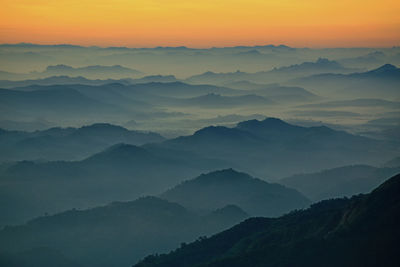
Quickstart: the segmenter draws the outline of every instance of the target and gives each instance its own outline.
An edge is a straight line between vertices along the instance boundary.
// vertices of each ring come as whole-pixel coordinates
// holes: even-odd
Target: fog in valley
[[[396,254],[387,244],[395,244],[399,233],[390,232],[399,220],[398,203],[400,162],[400,48],[297,48],[281,45],[218,47],[199,49],[184,47],[129,48],[125,47],[88,47],[69,45],[0,44],[0,265],[24,267],[77,266],[292,266],[290,260],[300,263],[307,251],[332,259],[332,266],[343,264],[331,254],[320,254],[319,247],[331,251],[338,247],[343,259],[353,260],[346,240],[361,240],[359,236],[367,236],[376,229],[381,229],[380,235],[369,236],[387,250],[374,252],[379,256]],[[310,266],[321,266],[317,256]],[[276,265],[262,265],[267,258]],[[297,252],[287,254],[287,246]],[[385,266],[394,266],[389,259]]]

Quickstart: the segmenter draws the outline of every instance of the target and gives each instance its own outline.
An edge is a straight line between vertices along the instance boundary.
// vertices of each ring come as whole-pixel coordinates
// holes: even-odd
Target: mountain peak
[[[398,191],[399,193],[400,191],[400,174],[398,174],[393,177],[387,180],[374,190],[371,193],[371,195],[379,195],[386,198],[394,198],[398,199],[399,197]]]
[[[316,62],[314,63],[319,64],[337,64],[337,63],[336,61],[332,61],[326,58],[318,58]]]
[[[119,161],[119,162],[133,160],[139,161],[154,157],[150,152],[143,148],[133,145],[122,143],[112,146],[99,153],[95,154],[85,160],[94,161],[106,161],[108,162],[112,160]]]
[[[60,64],[57,65],[51,65],[47,66],[46,70],[49,71],[58,70],[56,71],[61,70],[71,70],[74,68],[68,65]]]
[[[252,178],[252,177],[245,173],[239,172],[231,168],[220,170],[219,170],[211,172],[204,174],[202,174],[194,180],[205,182],[229,182],[235,180],[247,180]]]
[[[193,179],[184,181],[178,185],[162,194],[162,198],[179,203],[186,207],[201,210],[216,210],[231,204],[236,205],[253,216],[276,216],[295,208],[301,208],[307,206],[310,202],[302,195],[296,191],[277,184],[272,184],[244,173],[230,168],[211,172],[201,175]]]
[[[108,123],[95,123],[90,125],[84,126],[78,129],[81,130],[107,130],[111,129],[118,130],[126,131],[128,130],[120,126],[115,125]]]
[[[196,131],[193,136],[197,136],[211,134],[221,134],[221,135],[225,134],[229,134],[233,133],[233,129],[222,126],[208,126]]]
[[[391,71],[399,69],[397,67],[391,64],[385,64],[380,67],[376,69],[370,71],[370,72],[377,73],[383,73],[387,71]]]
[[[245,218],[249,216],[245,211],[238,206],[233,204],[229,204],[217,210],[216,210],[211,214],[214,215],[227,217],[226,216],[233,218],[231,217],[241,218]]]
[[[289,124],[282,120],[278,118],[269,117],[261,121],[256,119],[240,122],[237,124],[236,128],[243,129],[252,129],[256,127],[258,128],[260,127],[264,128],[279,129],[293,127],[295,126]]]

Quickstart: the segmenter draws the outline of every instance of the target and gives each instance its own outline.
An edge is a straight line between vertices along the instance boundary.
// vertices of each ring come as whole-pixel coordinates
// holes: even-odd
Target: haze
[[[180,46],[201,47],[247,45],[261,45],[266,43],[283,44],[299,47],[387,47],[399,45],[400,33],[400,4],[394,0],[372,1],[351,0],[327,1],[314,0],[308,1],[293,0],[277,1],[242,0],[226,1],[196,1],[118,0],[114,1],[94,0],[62,0],[58,1],[44,0],[39,1],[19,0],[3,0],[0,15],[0,42],[9,43],[30,42],[44,44],[67,43],[85,45],[144,47],[165,46]]]
[[[0,11],[0,266],[9,267],[227,267],[321,267],[399,267],[400,219],[400,10],[398,1],[329,1],[321,0],[299,1],[217,1],[135,0],[97,1],[3,0]]]

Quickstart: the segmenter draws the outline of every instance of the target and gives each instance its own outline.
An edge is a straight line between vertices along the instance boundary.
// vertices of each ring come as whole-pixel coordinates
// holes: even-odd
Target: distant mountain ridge
[[[191,76],[185,81],[192,83],[200,83],[221,84],[242,81],[246,81],[262,83],[267,83],[282,82],[299,77],[313,74],[324,73],[348,73],[354,71],[354,69],[349,69],[344,67],[337,62],[322,58],[318,58],[315,62],[305,62],[298,64],[273,69],[269,71],[262,71],[253,73],[241,72],[241,71],[225,73],[216,73],[209,71],[202,74]]]
[[[167,149],[157,150],[125,144],[116,144],[81,161],[61,161],[39,162],[25,161],[0,165],[0,209],[4,212],[0,219],[0,225],[21,223],[29,219],[47,212],[51,214],[73,208],[87,208],[115,201],[127,201],[145,195],[155,195],[180,182],[187,178],[196,176],[203,172],[222,167],[226,167],[226,163],[220,160],[210,159],[189,152]],[[36,192],[41,192],[39,196]]]
[[[309,203],[309,200],[296,191],[277,184],[272,184],[250,176],[244,173],[238,172],[232,169],[226,169],[201,175],[191,180],[185,181],[173,188],[163,193],[160,197],[180,204],[186,207],[197,210],[213,210],[231,204],[236,205],[252,216],[277,216],[292,210],[306,207]]]
[[[49,65],[42,71],[35,71],[28,73],[8,73],[6,72],[0,73],[0,79],[11,79],[15,80],[30,79],[45,79],[52,76],[72,76],[74,77],[79,76],[91,79],[123,78],[129,78],[133,76],[137,77],[138,76],[143,74],[140,71],[119,65],[93,65],[78,67],[73,67],[68,65],[62,64],[56,65]]]
[[[118,65],[107,66],[101,65],[93,65],[81,67],[74,67],[66,65],[61,64],[57,65],[49,65],[42,74],[49,74],[77,76],[78,75],[92,77],[97,77],[112,76],[122,76],[127,79],[129,76],[142,74],[140,71]]]
[[[350,197],[350,196],[362,193],[367,193],[390,177],[400,172],[400,166],[389,168],[379,168],[366,165],[356,165],[352,166],[346,166],[333,169],[325,170],[321,172],[305,174],[299,174],[284,178],[278,182],[291,188],[296,189],[309,198],[314,201],[318,201],[328,199],[342,197]]]
[[[65,75],[60,75],[50,74],[52,75],[42,78],[33,79],[29,78],[28,79],[12,80],[0,80],[0,88],[9,88],[7,89],[16,88],[19,90],[30,90],[27,88],[18,88],[21,87],[28,87],[34,85],[40,85],[44,86],[49,85],[90,85],[95,86],[111,84],[116,83],[125,85],[136,84],[148,83],[155,82],[162,82],[164,83],[175,82],[179,81],[172,75],[165,76],[161,75],[152,75],[146,76],[139,78],[129,78],[125,77],[121,78],[111,78],[105,79],[103,75],[99,78],[93,79],[95,78],[90,79],[82,76],[83,75],[75,75],[71,76]]]
[[[39,159],[52,160],[65,160],[82,159],[100,151],[114,144],[123,143],[138,145],[155,142],[159,142],[165,140],[161,135],[150,132],[131,131],[122,127],[104,123],[99,123],[77,128],[51,128],[47,130],[31,132],[3,131],[0,135],[0,147],[4,150],[0,154],[0,159],[5,160],[35,160]]]
[[[178,101],[177,100],[178,104],[185,105],[197,106],[215,108],[221,109],[222,108],[239,106],[254,105],[270,105],[276,103],[264,97],[258,95],[252,94],[243,95],[237,96],[223,96],[219,94],[209,93],[209,94],[192,98],[182,100]]]
[[[337,94],[342,95],[347,98],[352,97],[358,97],[362,94],[364,98],[383,98],[388,100],[392,100],[398,98],[398,90],[400,83],[400,68],[397,67],[391,64],[386,64],[374,69],[364,72],[356,72],[348,74],[334,74],[332,73],[318,74],[300,78],[294,79],[289,83],[302,86],[313,89],[315,92],[323,93],[327,95]],[[324,86],[320,87],[323,82]]]
[[[380,141],[350,134],[346,132],[333,130],[325,126],[317,127],[303,127],[289,124],[279,119],[269,118],[262,121],[252,120],[239,123],[233,128],[218,126],[207,127],[197,131],[192,135],[179,137],[157,144],[148,146],[149,149],[162,147],[184,151],[191,151],[202,156],[225,160],[231,163],[231,167],[240,169],[256,176],[266,177],[287,176],[292,174],[314,169],[316,165],[323,169],[331,168],[345,165],[351,162],[355,164],[363,163],[372,164],[384,156],[389,159],[394,157],[396,149]],[[374,151],[380,150],[386,152],[374,154]],[[243,154],[248,155],[243,158]]]

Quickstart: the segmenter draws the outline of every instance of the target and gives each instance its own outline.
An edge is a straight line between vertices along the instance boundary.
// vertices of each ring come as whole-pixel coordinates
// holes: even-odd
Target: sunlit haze
[[[285,0],[279,1],[241,0],[201,1],[185,0],[116,0],[112,1],[98,0],[60,0],[56,1],[46,0],[2,0],[1,4],[0,17],[0,43],[13,43],[26,42],[44,44],[69,43],[83,45],[143,47],[164,46],[178,46],[201,47],[247,45],[282,44],[299,47],[387,47],[399,45],[400,37],[400,2],[393,0],[374,1],[370,0],[335,1],[315,0]]]

